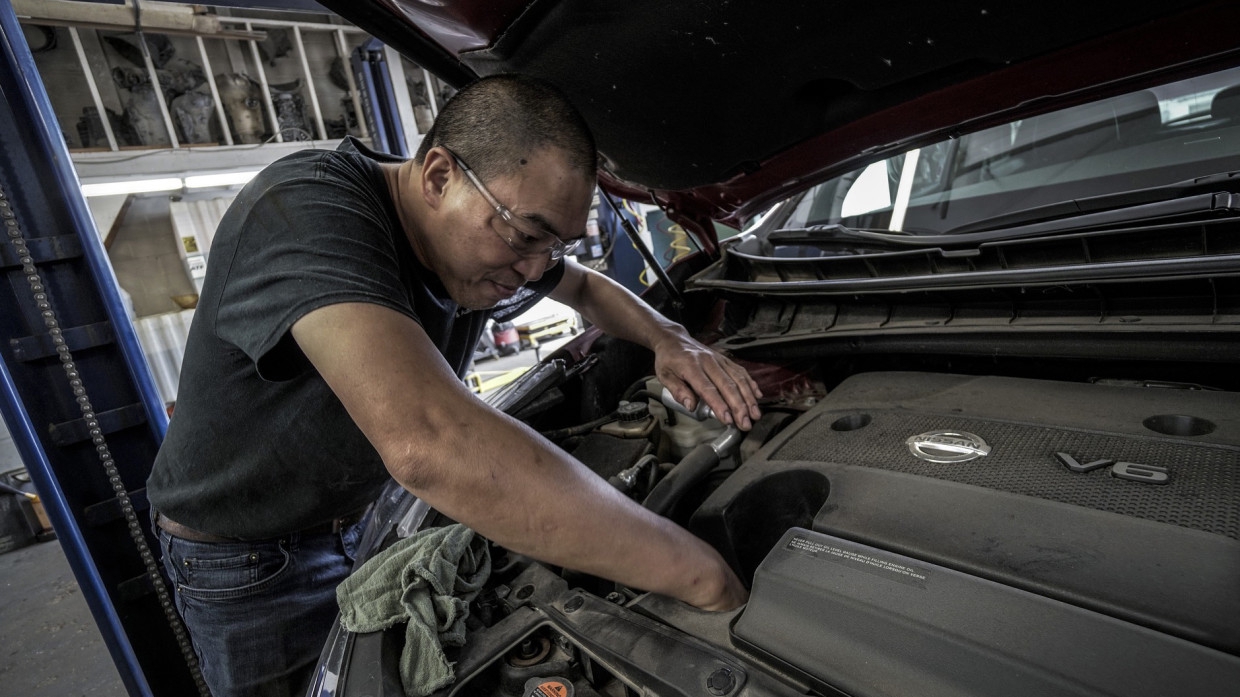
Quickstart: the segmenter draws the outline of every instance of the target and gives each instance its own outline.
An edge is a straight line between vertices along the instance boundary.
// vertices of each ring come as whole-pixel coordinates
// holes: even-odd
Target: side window
[[[855,216],[891,207],[893,199],[889,184],[888,161],[880,161],[867,166],[853,182],[845,194],[839,213],[841,217]]]

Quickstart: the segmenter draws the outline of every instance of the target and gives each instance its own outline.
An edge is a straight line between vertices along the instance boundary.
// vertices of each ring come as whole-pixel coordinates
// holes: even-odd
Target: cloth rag
[[[353,632],[375,632],[406,622],[405,644],[400,663],[401,680],[408,697],[424,697],[456,680],[453,668],[442,647],[464,645],[470,601],[476,597],[490,573],[491,563],[486,540],[464,525],[456,524],[445,527],[427,529],[394,544],[362,565],[337,587],[342,627]]]

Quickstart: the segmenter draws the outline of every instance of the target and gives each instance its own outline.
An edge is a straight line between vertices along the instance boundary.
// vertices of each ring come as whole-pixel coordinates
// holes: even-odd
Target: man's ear
[[[424,157],[420,172],[421,193],[428,207],[432,209],[438,209],[442,202],[455,165],[453,160],[444,148],[436,147],[430,149]]]

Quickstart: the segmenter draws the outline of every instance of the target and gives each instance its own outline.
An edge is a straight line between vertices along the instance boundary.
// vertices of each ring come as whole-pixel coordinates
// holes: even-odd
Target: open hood
[[[543,78],[562,88],[577,104],[595,132],[603,157],[603,184],[626,197],[655,201],[691,227],[708,230],[707,218],[737,226],[777,200],[817,182],[900,151],[1014,119],[1136,89],[1151,82],[1208,71],[1240,50],[1232,29],[1240,24],[1240,5],[1218,2],[1062,2],[1021,3],[665,2],[637,0],[619,5],[586,1],[514,0],[427,2],[423,0],[325,1],[326,5],[457,86],[482,75],[513,71]]]

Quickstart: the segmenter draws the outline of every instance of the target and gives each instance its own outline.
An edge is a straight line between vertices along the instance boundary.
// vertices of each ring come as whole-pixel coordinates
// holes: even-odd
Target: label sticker
[[[818,558],[838,563],[908,585],[924,589],[930,573],[929,570],[897,562],[893,560],[874,555],[873,553],[867,554],[798,536],[794,536],[789,541],[787,549]]]
[[[542,679],[534,678],[526,682],[526,697],[572,697],[573,692],[571,688],[567,683],[557,679]]]

